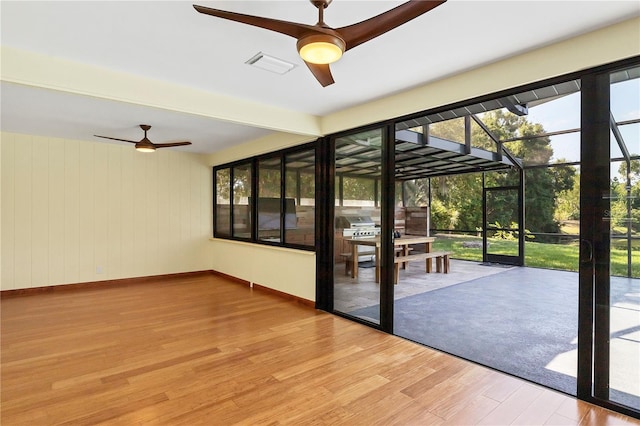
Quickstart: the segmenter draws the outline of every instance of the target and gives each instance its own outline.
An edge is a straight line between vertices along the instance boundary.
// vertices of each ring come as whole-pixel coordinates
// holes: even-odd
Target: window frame
[[[314,194],[315,203],[314,208],[314,226],[311,232],[314,236],[314,242],[310,245],[287,242],[285,229],[286,199],[286,183],[287,161],[288,156],[306,151],[313,152],[314,160],[313,169],[317,170],[318,166],[319,146],[319,140],[293,147],[258,155],[227,163],[213,166],[213,192],[214,196],[212,221],[213,225],[213,237],[219,239],[239,241],[262,245],[291,248],[308,251],[315,251],[318,244],[316,235],[318,219],[318,173],[316,172]],[[279,241],[260,239],[258,233],[258,198],[260,193],[259,182],[260,162],[274,159],[279,159],[280,165],[280,218]],[[234,191],[233,184],[235,180],[234,171],[237,167],[247,166],[248,164],[251,172],[251,188],[249,197],[250,227],[250,237],[246,238],[235,235],[234,230]],[[217,199],[219,183],[217,181],[218,172],[225,169],[229,170],[229,187],[230,209],[229,218],[231,226],[229,232],[218,229],[217,222],[218,212]]]

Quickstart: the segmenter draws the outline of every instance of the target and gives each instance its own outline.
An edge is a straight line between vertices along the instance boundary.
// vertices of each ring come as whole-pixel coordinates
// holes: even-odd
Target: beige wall
[[[315,301],[315,266],[316,257],[314,252],[281,248],[277,248],[246,243],[211,238],[212,269],[247,281],[251,283],[258,284],[311,301]]]
[[[0,140],[1,162],[1,289],[5,290],[203,270],[211,269],[207,240],[211,234],[211,207],[212,197],[211,170],[204,156],[160,150],[151,155],[139,153],[129,146],[3,133]]]

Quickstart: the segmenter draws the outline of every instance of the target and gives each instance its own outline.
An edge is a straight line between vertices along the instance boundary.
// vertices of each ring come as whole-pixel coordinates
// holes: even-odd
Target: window
[[[245,239],[251,239],[251,194],[252,172],[251,163],[246,163],[233,167],[233,184],[232,188],[233,198],[233,227],[232,232],[233,236]]]
[[[230,164],[214,167],[215,186],[214,237],[237,239],[272,245],[279,245],[305,249],[315,249],[315,172],[316,150],[315,145],[310,144],[280,151]]]
[[[309,149],[285,155],[285,171],[286,175],[285,186],[285,242],[291,244],[315,247],[315,149]]]
[[[280,242],[281,225],[281,157],[258,159],[258,222],[258,239],[267,241]]]
[[[214,175],[215,180],[214,183],[216,190],[215,217],[214,226],[220,236],[231,236],[231,221],[230,180],[231,168],[218,169]]]

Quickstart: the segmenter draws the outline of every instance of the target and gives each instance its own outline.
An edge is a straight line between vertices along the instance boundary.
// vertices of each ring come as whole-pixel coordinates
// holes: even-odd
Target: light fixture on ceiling
[[[181,142],[161,143],[154,143],[149,140],[147,136],[147,131],[152,127],[149,125],[142,124],[138,126],[144,131],[144,136],[142,140],[136,141],[107,136],[93,135],[96,137],[119,141],[131,143],[135,144],[135,149],[140,152],[148,153],[153,152],[158,148],[163,148],[181,146],[191,145],[191,142],[185,141]]]
[[[272,31],[292,37],[297,40],[297,47],[299,54],[313,75],[323,87],[333,84],[334,80],[329,65],[340,59],[344,52],[371,40],[393,29],[398,27],[446,2],[448,0],[410,0],[376,16],[354,24],[339,28],[333,28],[324,23],[324,10],[331,4],[332,0],[309,0],[318,10],[318,22],[313,26],[306,24],[243,14],[196,5],[192,5],[199,13],[230,20]]]
[[[314,34],[300,38],[297,43],[297,47],[299,54],[304,61],[314,64],[330,64],[336,62],[341,58],[346,46],[344,40],[336,36],[327,34]]]
[[[279,74],[284,74],[296,67],[296,65],[280,59],[274,57],[266,54],[262,52],[259,52],[251,58],[244,63],[272,72]]]
[[[153,152],[157,149],[150,142],[146,144],[144,140],[137,143],[136,142],[135,148],[137,151],[147,153]]]

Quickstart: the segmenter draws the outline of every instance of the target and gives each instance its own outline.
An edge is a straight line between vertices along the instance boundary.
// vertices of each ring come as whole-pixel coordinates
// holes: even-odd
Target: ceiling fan
[[[158,148],[163,148],[180,146],[191,145],[191,142],[185,141],[181,142],[165,143],[154,143],[150,141],[147,137],[147,131],[152,127],[149,125],[141,124],[140,127],[144,132],[144,136],[142,140],[138,141],[135,141],[111,137],[106,136],[94,135],[96,137],[104,138],[119,141],[127,142],[135,144],[135,149],[141,152],[154,152]]]
[[[323,87],[335,83],[328,65],[338,60],[344,52],[385,33],[421,15],[446,2],[446,0],[431,1],[423,0],[411,0],[381,14],[355,24],[335,29],[330,27],[324,23],[324,10],[328,7],[332,0],[310,0],[311,3],[319,9],[319,19],[315,25],[310,25],[225,11],[197,5],[192,6],[200,13],[239,22],[284,34],[297,39],[297,48],[300,55],[310,70]]]

